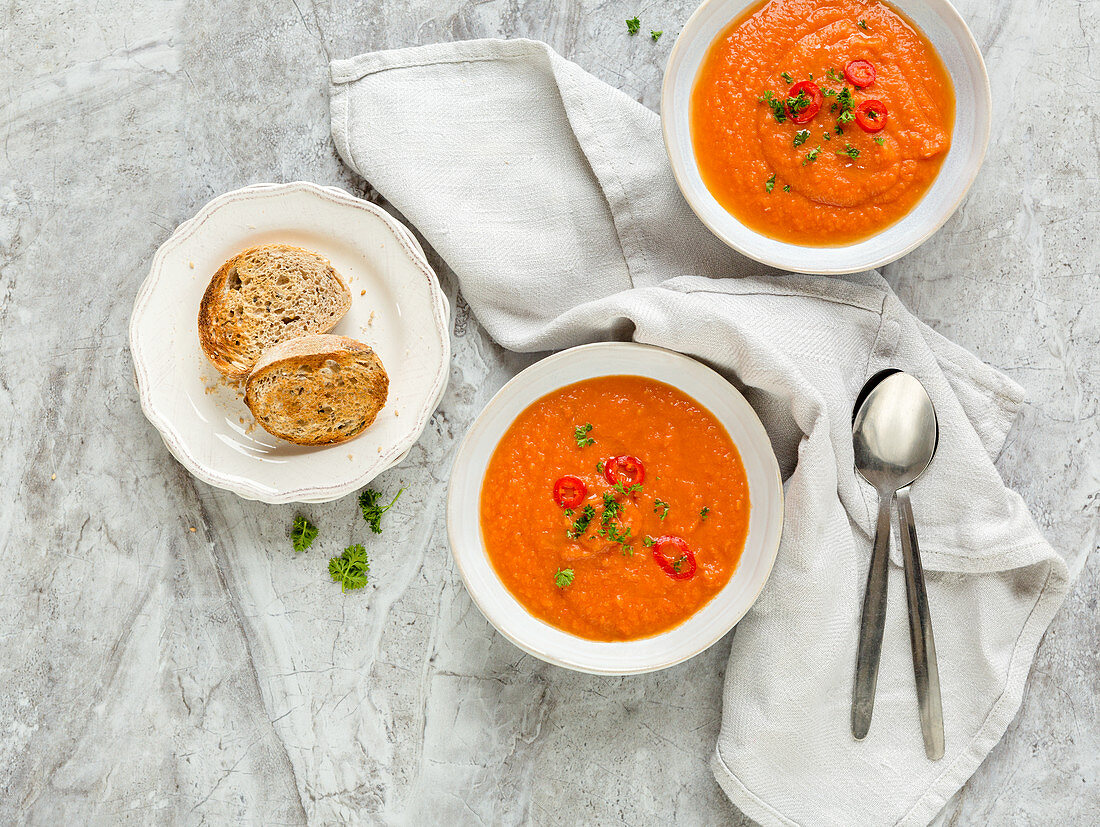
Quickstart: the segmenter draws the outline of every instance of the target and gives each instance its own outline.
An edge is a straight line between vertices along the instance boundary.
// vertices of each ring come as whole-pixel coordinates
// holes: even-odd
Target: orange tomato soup
[[[933,47],[911,22],[885,3],[854,0],[771,0],[751,8],[718,37],[703,62],[690,99],[693,149],[705,184],[722,206],[747,227],[775,239],[809,246],[834,246],[860,240],[880,232],[908,213],[932,185],[948,152],[954,120],[954,90],[949,76]]]
[[[671,386],[640,376],[609,376],[578,382],[543,397],[522,412],[504,435],[489,462],[480,497],[480,525],[488,557],[505,586],[531,614],[560,629],[591,640],[627,640],[651,636],[678,625],[700,609],[726,585],[738,564],[747,536],[750,505],[747,479],[738,450],[719,421],[697,402]]]

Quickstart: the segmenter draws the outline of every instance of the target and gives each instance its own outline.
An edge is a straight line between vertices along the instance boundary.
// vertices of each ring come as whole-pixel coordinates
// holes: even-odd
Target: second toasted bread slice
[[[284,342],[265,352],[247,379],[245,401],[259,423],[271,434],[297,444],[312,445],[340,443],[358,435],[371,424],[385,404],[388,393],[388,375],[373,349],[357,340],[335,335],[310,335]]]
[[[210,282],[201,301],[198,319],[200,344],[209,359],[222,374],[233,379],[245,379],[266,348],[304,335],[324,333],[332,329],[350,308],[351,294],[346,284],[327,259],[313,251],[277,244],[270,244],[247,249],[225,263]]]

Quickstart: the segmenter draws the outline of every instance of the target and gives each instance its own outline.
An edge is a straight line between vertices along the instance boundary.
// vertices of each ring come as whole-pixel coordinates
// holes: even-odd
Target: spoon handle
[[[945,749],[942,703],[935,646],[909,490],[907,486],[897,491],[897,504],[914,667],[922,731],[927,757],[933,760],[942,759]]]
[[[861,740],[867,735],[872,717],[887,603],[887,583],[891,517],[890,512],[891,495],[880,493],[879,507],[876,531],[865,593],[858,647],[855,681],[852,705],[852,733],[857,740]]]

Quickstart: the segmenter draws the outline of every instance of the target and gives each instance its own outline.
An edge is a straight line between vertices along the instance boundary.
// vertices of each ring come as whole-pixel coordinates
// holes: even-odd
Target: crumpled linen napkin
[[[735,806],[762,824],[924,824],[933,818],[998,741],[1016,712],[1038,642],[1068,590],[1067,566],[1038,532],[1019,496],[1005,487],[993,464],[1023,397],[1020,387],[913,318],[876,273],[842,279],[781,274],[741,257],[717,241],[692,214],[674,184],[663,149],[658,116],[537,42],[483,40],[368,54],[331,63],[331,130],[340,155],[416,225],[456,274],[474,314],[498,342],[514,350],[547,350],[599,339],[627,337],[681,351],[712,365],[743,390],[766,426],[780,461],[786,489],[785,531],[773,573],[756,605],[736,628],[727,669],[722,726],[711,767]],[[920,731],[896,532],[889,586],[891,594],[872,727],[865,742],[855,742],[848,728],[858,629],[875,516],[875,493],[854,474],[850,424],[853,399],[866,379],[884,367],[901,367],[922,379],[936,405],[942,430],[937,457],[912,490],[942,680],[947,755],[939,763],[926,760]]]

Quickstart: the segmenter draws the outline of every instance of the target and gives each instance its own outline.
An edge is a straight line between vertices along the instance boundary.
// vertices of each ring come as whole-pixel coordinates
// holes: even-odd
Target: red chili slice
[[[854,110],[855,118],[858,126],[868,133],[875,133],[880,131],[886,126],[888,118],[888,112],[885,106],[880,100],[870,99],[861,102]]]
[[[625,487],[644,482],[645,472],[644,466],[638,458],[628,455],[609,458],[605,463],[604,472],[605,479],[612,485],[622,482]]]
[[[556,481],[553,490],[553,498],[560,507],[568,509],[577,507],[587,497],[587,488],[584,482],[576,476],[566,475]]]
[[[876,71],[873,64],[866,60],[850,60],[844,68],[843,72],[846,79],[856,87],[863,88],[870,86],[875,82],[876,76]]]
[[[653,555],[656,562],[667,575],[673,579],[678,580],[690,579],[696,572],[697,566],[694,554],[682,538],[675,536],[664,536],[659,538],[653,548]]]
[[[793,123],[802,124],[809,122],[818,112],[822,106],[823,98],[820,87],[811,81],[802,81],[790,87],[786,104],[789,118]],[[809,102],[805,107],[794,112],[791,107],[792,102],[798,98],[800,93],[804,93]]]

